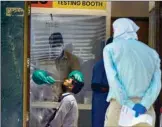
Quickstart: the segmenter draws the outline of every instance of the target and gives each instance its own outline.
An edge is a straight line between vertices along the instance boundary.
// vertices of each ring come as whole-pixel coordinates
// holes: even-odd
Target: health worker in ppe
[[[40,61],[39,60],[39,65],[41,69],[46,70],[52,73],[52,78],[53,76],[56,80],[60,80],[61,82],[60,82],[54,83],[56,84],[52,86],[53,97],[53,101],[58,101],[60,94],[62,94],[62,90],[61,87],[62,81],[66,78],[67,78],[68,74],[74,70],[80,70],[80,66],[78,58],[67,50],[64,42],[63,37],[61,33],[57,32],[58,33],[52,33],[49,38],[49,42],[50,48],[49,47],[50,58],[51,56],[50,60]]]
[[[148,46],[142,42],[138,41],[137,30],[138,32],[139,28],[132,20],[125,18],[121,18],[114,21],[113,26],[113,32],[114,30],[113,38],[113,42],[105,47],[103,52],[104,64],[105,69],[109,85],[109,93],[107,99],[108,103],[110,100],[110,105],[106,112],[104,126],[107,127],[113,127],[111,126],[117,127],[118,125],[120,110],[123,105],[127,106],[135,111],[135,118],[142,114],[146,113],[152,116],[153,120],[153,127],[155,126],[155,113],[153,107],[153,105],[159,94],[161,89],[161,78],[160,61],[158,53],[153,49]],[[149,127],[151,126],[145,123],[141,123],[133,126],[134,127],[142,126],[143,127]]]

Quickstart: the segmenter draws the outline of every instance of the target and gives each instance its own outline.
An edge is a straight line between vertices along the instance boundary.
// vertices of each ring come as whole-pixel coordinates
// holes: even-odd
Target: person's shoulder
[[[71,94],[67,96],[64,98],[63,104],[64,103],[69,106],[71,107],[72,106],[77,105],[77,102],[73,94]]]
[[[104,51],[102,52],[109,51],[115,47],[114,43],[109,43],[111,44],[106,45],[103,50]]]
[[[77,105],[77,102],[74,96],[74,95],[71,94],[66,96],[62,99],[61,104],[62,105],[67,109],[71,109],[74,105]]]
[[[155,49],[151,48],[150,49],[152,50],[153,54],[156,59],[160,59],[160,57],[158,53]]]
[[[64,53],[65,51],[65,57],[67,57],[67,59],[77,62],[74,60],[78,60],[78,57],[75,55],[65,50]]]
[[[94,68],[99,68],[104,65],[103,59],[102,59],[98,61],[97,61],[94,66]]]
[[[70,57],[75,57],[77,56],[68,51],[64,50],[65,54],[65,56]]]
[[[145,47],[150,51],[156,54],[157,54],[157,51],[148,45],[141,41],[137,40],[136,39],[137,42]]]
[[[63,98],[63,101],[69,102],[73,101],[77,101],[76,100],[73,94],[70,94],[66,96]]]
[[[152,53],[154,57],[159,58],[159,55],[157,51],[143,42],[139,41],[137,42],[140,42],[141,45],[145,46],[145,47],[149,53],[150,51],[151,55]]]

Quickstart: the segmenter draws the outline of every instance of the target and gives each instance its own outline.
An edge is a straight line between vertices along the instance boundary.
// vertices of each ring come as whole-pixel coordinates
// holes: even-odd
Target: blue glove
[[[135,112],[135,117],[137,117],[141,114],[143,114],[147,111],[145,107],[142,105],[138,103],[134,105],[133,109]]]

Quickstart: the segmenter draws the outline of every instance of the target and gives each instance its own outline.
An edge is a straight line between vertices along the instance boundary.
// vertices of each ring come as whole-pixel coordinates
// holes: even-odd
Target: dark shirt
[[[105,71],[103,59],[102,59],[96,63],[93,68],[93,71],[91,84],[92,90],[100,89],[104,87],[104,88],[108,88],[108,83]]]

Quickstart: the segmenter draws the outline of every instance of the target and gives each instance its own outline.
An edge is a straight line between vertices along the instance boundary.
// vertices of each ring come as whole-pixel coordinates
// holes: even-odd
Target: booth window
[[[51,52],[57,52],[58,50],[51,50],[51,46],[49,42],[49,37],[54,33],[61,33],[62,35],[64,45],[62,49],[76,56],[77,60],[79,63],[79,67],[81,71],[84,75],[84,80],[85,84],[82,90],[76,97],[79,104],[91,104],[92,91],[91,90],[91,82],[93,65],[100,59],[102,58],[102,51],[105,44],[106,28],[106,17],[102,16],[87,16],[79,15],[81,16],[67,15],[63,15],[43,14],[32,14],[31,17],[31,55],[30,53],[31,59],[31,73],[34,68],[42,69],[52,74],[54,78],[58,81],[62,81],[64,73],[62,69],[66,64],[59,64],[58,62],[59,70],[56,64],[56,59],[52,57]],[[34,101],[39,100],[44,101],[40,96],[47,96],[47,100],[49,99],[50,93],[44,93],[32,100]],[[31,82],[31,88],[33,88],[32,81]],[[75,60],[71,63],[75,64]],[[35,97],[31,96],[31,100],[33,98]],[[42,91],[42,85],[40,89]],[[55,90],[55,85],[54,88]]]

